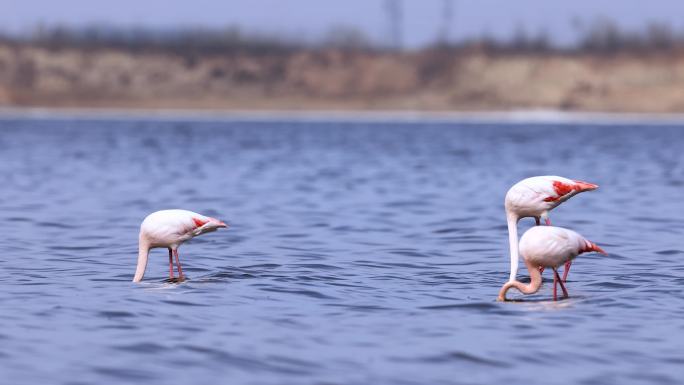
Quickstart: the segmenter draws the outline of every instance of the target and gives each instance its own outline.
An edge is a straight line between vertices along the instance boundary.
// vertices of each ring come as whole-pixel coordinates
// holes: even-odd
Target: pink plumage
[[[173,256],[175,256],[180,280],[184,278],[177,250],[182,243],[196,236],[222,228],[229,227],[225,223],[217,219],[186,210],[160,210],[147,216],[142,222],[139,237],[139,252],[137,266],[133,282],[140,282],[143,278],[146,269],[150,248],[167,248],[169,252],[169,278],[174,280],[173,265]]]
[[[538,266],[549,268],[556,268],[565,263],[573,259],[580,254],[589,251],[596,251],[604,253],[599,247],[572,230],[553,226],[539,226],[531,228],[525,232],[521,238],[519,249],[524,259],[528,260]]]
[[[560,227],[548,226],[538,226],[530,228],[521,238],[519,248],[531,278],[530,284],[526,285],[516,280],[507,282],[501,289],[498,300],[506,301],[506,293],[512,286],[525,294],[532,294],[538,291],[541,284],[541,275],[540,268],[551,268],[554,273],[554,300],[557,300],[556,285],[560,284],[565,297],[567,297],[567,291],[557,272],[558,267],[572,260],[582,253],[595,251],[605,254],[603,250],[594,243],[586,239],[574,231]]]
[[[533,217],[548,220],[548,212],[566,200],[579,193],[596,189],[597,185],[581,181],[573,180],[558,176],[538,176],[525,179],[517,183],[509,189],[506,195],[505,202],[506,211],[518,219],[526,217]]]
[[[511,266],[509,281],[515,280],[518,268],[518,247],[517,224],[520,219],[526,217],[534,217],[538,226],[543,218],[547,225],[551,225],[548,212],[576,194],[598,188],[595,184],[566,178],[558,176],[537,176],[522,180],[510,188],[505,197],[505,206],[508,224]],[[570,267],[568,263],[564,273],[564,281]]]

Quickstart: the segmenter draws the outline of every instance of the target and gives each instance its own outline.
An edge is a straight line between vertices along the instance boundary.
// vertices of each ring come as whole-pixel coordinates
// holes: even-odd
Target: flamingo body
[[[541,276],[540,267],[554,269],[554,301],[555,299],[556,282],[560,283],[563,293],[568,296],[556,269],[560,266],[571,261],[580,254],[593,251],[606,254],[601,248],[572,230],[551,226],[537,226],[529,229],[521,238],[519,249],[530,275],[531,281],[527,286],[516,280],[507,282],[501,289],[498,300],[506,301],[506,293],[512,286],[525,294],[532,294],[538,291],[541,284]]]
[[[225,223],[217,219],[199,214],[191,211],[175,209],[157,211],[147,216],[142,222],[139,237],[139,251],[137,268],[133,281],[140,282],[144,276],[150,249],[155,248],[169,248],[170,278],[173,279],[173,269],[172,254],[175,255],[180,279],[184,278],[177,251],[180,245],[194,237],[206,233],[215,231],[219,228],[228,227]]]
[[[518,268],[518,247],[517,224],[521,218],[534,217],[539,225],[540,219],[544,219],[547,225],[551,225],[548,212],[573,196],[579,193],[596,189],[598,185],[582,181],[570,179],[558,176],[537,176],[524,179],[510,188],[505,197],[505,206],[508,224],[511,266],[509,281],[514,281],[516,277]],[[565,277],[569,268],[569,264],[564,274]]]
[[[537,266],[548,268],[556,268],[576,258],[579,254],[590,251],[604,252],[597,245],[587,240],[577,233],[571,230],[559,227],[551,226],[538,226],[531,228],[525,232],[521,238],[519,247],[520,253],[524,259]]]

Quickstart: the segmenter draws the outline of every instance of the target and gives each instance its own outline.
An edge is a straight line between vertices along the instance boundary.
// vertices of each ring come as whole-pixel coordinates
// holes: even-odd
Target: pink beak
[[[597,189],[599,187],[598,185],[582,181],[576,180],[574,180],[575,184],[575,189],[581,192],[585,191],[589,191]]]
[[[589,242],[591,243],[591,247],[590,247],[589,251],[592,251],[600,253],[604,255],[608,255],[604,250],[594,243],[593,242]]]
[[[219,225],[218,227],[228,228],[229,227],[225,222],[221,221],[219,221]]]

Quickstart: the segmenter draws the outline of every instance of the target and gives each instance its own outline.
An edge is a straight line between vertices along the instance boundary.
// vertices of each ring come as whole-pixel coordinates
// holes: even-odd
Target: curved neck
[[[507,291],[511,288],[515,288],[524,294],[531,294],[536,293],[539,289],[542,283],[541,274],[538,267],[532,264],[527,261],[525,261],[526,266],[530,276],[530,283],[526,285],[521,282],[516,280],[510,281],[504,284],[499,293],[498,300],[501,301],[506,301],[506,295]]]
[[[139,250],[136,271],[132,282],[139,282],[143,279],[146,268],[149,253],[150,249],[149,242],[141,235],[139,241]]]
[[[518,241],[517,228],[517,224],[519,219],[517,216],[508,214],[507,217],[509,238],[510,254],[510,271],[509,282],[515,281],[517,275],[519,260]]]

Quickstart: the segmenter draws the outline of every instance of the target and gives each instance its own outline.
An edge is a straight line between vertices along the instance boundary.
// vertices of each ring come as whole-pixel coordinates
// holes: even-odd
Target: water
[[[3,384],[149,383],[154,384],[367,384],[616,383],[625,384],[680,383],[684,368],[684,265],[683,252],[684,129],[673,126],[629,126],[396,123],[84,120],[6,119],[0,121],[0,251],[0,372]],[[573,265],[568,284],[571,299],[552,303],[549,271],[540,293],[511,304],[494,301],[508,274],[509,260],[503,198],[508,187],[525,176],[555,174],[598,183],[601,189],[574,197],[550,213],[554,224],[572,228],[602,246],[611,255],[584,254]],[[139,223],[149,212],[167,208],[186,208],[229,221],[232,228],[201,236],[179,249],[189,280],[181,284],[167,283],[167,251],[153,250],[144,283],[133,285]],[[521,233],[534,222],[528,218],[520,224]]]

